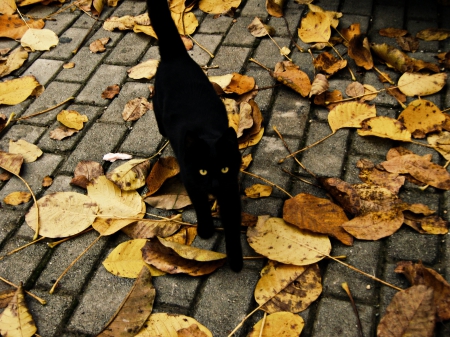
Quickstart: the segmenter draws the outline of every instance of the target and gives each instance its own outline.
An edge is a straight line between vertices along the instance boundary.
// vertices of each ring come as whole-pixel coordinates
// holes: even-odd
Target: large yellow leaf
[[[411,142],[411,134],[405,127],[402,123],[397,120],[384,116],[378,116],[380,117],[375,117],[364,120],[361,124],[361,129],[356,130],[360,136],[375,136],[383,138],[389,138],[389,139],[407,142]]]
[[[135,190],[145,185],[146,178],[150,167],[150,163],[148,159],[133,159],[117,167],[112,171],[106,175],[108,179],[113,182],[123,190],[127,191],[131,190]]]
[[[369,105],[364,103],[354,102],[348,102],[346,103],[338,104],[331,110],[328,116],[328,122],[334,134],[339,128],[351,127],[360,128],[363,120],[376,116],[376,109],[375,105]]]
[[[67,237],[81,232],[90,226],[95,220],[98,208],[91,198],[83,194],[72,192],[57,192],[43,197],[37,201],[39,209],[39,234],[46,237],[52,238]],[[36,206],[34,205],[27,214],[25,218],[28,225],[33,229],[37,228]]]
[[[270,218],[267,216],[260,216],[255,227],[249,227],[247,231],[247,239],[251,247],[258,253],[276,261],[288,264],[301,265],[308,265],[319,261],[326,256],[321,254],[328,254],[331,250],[331,244],[329,239],[326,235],[316,234],[306,231],[285,223],[283,219],[277,218]]]
[[[328,11],[325,10],[319,6],[309,3],[308,2],[308,7],[311,12],[316,12],[323,13],[327,15],[330,21],[331,26],[334,28],[336,28],[338,26],[339,22],[339,20],[337,20],[343,16],[342,12]]]
[[[270,315],[266,317],[266,320],[262,319],[255,324],[250,332],[246,337],[273,337],[277,336],[288,337],[299,337],[304,326],[304,321],[302,317],[289,312],[279,312]]]
[[[331,34],[331,29],[330,27],[331,23],[328,15],[322,12],[309,12],[306,17],[302,19],[301,26],[298,30],[298,34],[301,40],[306,43],[319,42],[328,42],[330,38]]]
[[[20,139],[16,142],[15,142],[11,139],[10,138],[9,147],[9,153],[22,155],[25,163],[30,163],[36,161],[43,153],[41,149],[35,145],[24,140],[25,139]]]
[[[59,40],[58,36],[52,31],[48,29],[37,29],[29,28],[25,33],[20,40],[23,47],[27,47],[34,51],[41,51],[50,50],[50,48],[55,46],[58,44]]]
[[[0,104],[15,105],[22,102],[26,99],[31,95],[39,96],[43,87],[39,83],[34,76],[29,75],[21,78],[9,80],[0,83]]]
[[[148,60],[140,63],[133,67],[128,70],[127,71],[129,77],[135,79],[141,79],[143,78],[150,79],[154,77],[159,64],[159,60],[154,59],[150,59]]]
[[[297,313],[303,311],[313,302],[318,298],[322,291],[320,270],[317,264],[305,266],[298,266],[282,264],[270,260],[261,272],[261,277],[256,286],[254,293],[255,299],[258,304],[262,305],[261,309],[267,312],[272,313],[282,311],[288,311],[293,313]]]
[[[151,276],[147,267],[143,266],[138,274],[138,277],[126,298],[123,301],[116,312],[107,324],[105,328],[97,337],[133,337],[144,325],[151,313],[156,293],[156,291],[151,282]]]
[[[135,191],[123,191],[116,185],[104,176],[100,176],[90,182],[87,186],[88,196],[98,204],[99,212],[104,218],[105,216],[112,217],[135,217],[142,211],[142,200],[139,194]]]
[[[446,73],[440,73],[431,75],[418,73],[407,73],[409,72],[403,74],[400,78],[398,82],[398,87],[405,95],[410,96],[421,96],[430,95],[435,93],[441,90],[446,83],[447,75]]]
[[[192,318],[187,316],[176,314],[158,313],[150,315],[144,326],[135,337],[178,337],[178,330],[189,328],[193,324],[197,325],[200,330],[205,333],[207,337],[212,337],[212,333],[204,326]]]
[[[113,250],[103,262],[103,266],[111,273],[120,277],[137,278],[143,266],[147,266],[150,270],[152,276],[160,276],[165,274],[164,272],[160,271],[152,266],[146,264],[142,256],[141,248],[142,249],[148,240],[145,239],[136,239],[121,243]]]
[[[27,307],[22,287],[22,285],[20,285],[7,307],[0,315],[0,335],[7,337],[31,337],[36,333],[37,329],[30,313]]]
[[[69,128],[80,130],[82,129],[84,125],[83,123],[88,121],[88,117],[86,115],[82,115],[76,111],[72,110],[62,110],[57,116],[57,120],[64,125]]]
[[[212,14],[221,14],[228,11],[229,10],[234,7],[234,8],[238,8],[241,2],[241,0],[230,0],[226,1],[222,0],[200,0],[199,3],[199,8],[204,12]]]

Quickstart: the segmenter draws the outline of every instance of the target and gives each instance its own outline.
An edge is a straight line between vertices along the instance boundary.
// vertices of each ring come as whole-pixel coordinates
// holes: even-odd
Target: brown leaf
[[[104,99],[111,99],[118,95],[120,91],[120,88],[118,84],[114,84],[114,85],[109,86],[102,92],[101,97]]]
[[[348,43],[354,36],[359,35],[361,34],[360,25],[359,23],[354,23],[349,26],[349,28],[345,28],[341,29],[341,33],[342,35],[345,39],[347,44],[345,45],[348,45]]]
[[[419,31],[416,35],[416,37],[423,40],[428,41],[439,41],[447,39],[450,35],[450,30],[442,28],[430,28]]]
[[[43,178],[42,185],[44,187],[48,187],[52,185],[53,181],[53,180],[50,176],[46,176]]]
[[[380,164],[389,172],[396,173],[409,173],[414,178],[424,183],[440,189],[449,190],[450,188],[450,175],[444,167],[433,163],[427,158],[422,157],[415,154],[408,154],[386,161]]]
[[[12,176],[12,174],[8,172],[4,171],[6,172],[1,172],[0,175],[0,181],[8,181]]]
[[[319,95],[325,92],[329,88],[329,84],[328,80],[325,75],[318,73],[315,77],[312,84],[311,89],[309,96],[310,97],[314,95]]]
[[[364,87],[361,83],[357,82],[352,82],[346,87],[345,94],[346,92],[347,96],[352,97],[360,96],[364,94]]]
[[[28,192],[13,192],[9,194],[3,199],[4,203],[9,205],[16,206],[25,203],[29,202],[31,198],[31,194]]]
[[[57,140],[61,140],[67,137],[69,137],[78,132],[79,132],[79,130],[71,128],[69,128],[63,125],[64,126],[59,126],[59,127],[51,131],[50,131],[49,135],[51,139]]]
[[[318,198],[309,194],[305,194],[301,193],[285,201],[283,208],[283,219],[287,222],[296,226],[302,229],[306,229],[316,233],[331,235],[347,245],[352,245],[354,239],[344,231],[341,227],[342,224],[349,221],[342,208],[326,199]]]
[[[187,328],[183,328],[177,331],[177,337],[208,337],[208,335],[199,328],[197,324],[193,324]]]
[[[396,37],[400,37],[404,36],[409,33],[408,32],[407,30],[389,27],[389,28],[380,29],[379,33],[381,36],[394,38]]]
[[[266,0],[266,9],[268,13],[270,15],[278,18],[283,17],[283,8],[285,4],[285,0]]]
[[[418,50],[419,46],[419,42],[415,37],[409,36],[405,36],[407,37],[401,36],[403,37],[397,37],[396,40],[397,44],[399,45],[402,50],[409,52],[415,52]]]
[[[194,44],[192,40],[191,38],[190,40],[190,38],[183,35],[180,36],[182,40],[184,45],[185,45],[186,50],[188,50],[188,51],[193,49]]]
[[[335,90],[331,92],[329,91],[328,91],[314,97],[314,104],[321,105],[325,106],[328,110],[331,110],[339,103],[333,104],[333,102],[338,102],[342,100],[343,99],[342,94],[339,90]]]
[[[92,42],[89,46],[90,51],[94,53],[98,53],[106,51],[105,45],[109,42],[110,38],[109,37],[105,37],[96,40]]]
[[[365,183],[369,185],[376,185],[384,187],[394,194],[398,194],[400,188],[404,185],[405,177],[398,174],[382,171],[377,169],[373,163],[366,159],[362,159],[357,162],[356,167],[360,169],[359,178]]]
[[[433,290],[423,286],[415,286],[408,289],[396,293],[386,310],[385,316],[382,317],[377,328],[377,337],[392,337],[411,336],[432,337],[434,334],[435,320],[435,309],[432,302],[433,294]]]
[[[406,102],[406,95],[401,92],[397,87],[388,87],[390,88],[386,88],[386,92],[390,95],[394,97],[398,102],[402,103]]]
[[[373,61],[368,40],[364,35],[355,35],[349,42],[348,54],[355,62],[358,66],[362,67],[367,70],[373,69]]]
[[[384,62],[390,67],[395,69],[401,72],[409,72],[413,71],[413,62],[410,57],[398,49],[395,48],[386,44],[372,44],[371,49],[377,57],[381,59]]]
[[[3,309],[7,307],[11,300],[13,298],[16,291],[16,289],[14,288],[10,288],[0,292],[0,309]]]
[[[160,189],[164,182],[168,179],[178,174],[180,170],[178,163],[175,157],[161,157],[155,164],[146,179],[146,183],[148,190],[145,196],[149,196],[153,194]]]
[[[11,15],[4,14],[0,16],[0,37],[5,37],[10,38],[16,40],[20,40],[27,30],[30,28],[40,29],[44,27],[45,23],[42,19],[37,20],[29,19],[26,23],[21,19],[19,15],[15,14]]]
[[[144,200],[145,202],[153,207],[163,209],[180,209],[186,207],[192,203],[182,182],[178,175],[174,177],[169,179],[168,179],[160,189],[155,193],[149,196],[146,196]]]
[[[122,114],[124,121],[133,121],[137,120],[144,115],[147,111],[153,109],[152,104],[148,102],[148,100],[144,97],[138,97],[140,98],[135,98],[131,100],[126,104]]]
[[[69,62],[64,64],[63,65],[63,69],[71,69],[75,67],[75,63],[73,62]]]
[[[422,234],[448,234],[448,222],[439,217],[435,215],[431,215],[427,216],[422,215],[414,214],[410,212],[404,211],[404,223],[412,228],[418,232]]]
[[[157,236],[165,238],[172,235],[180,229],[181,225],[178,221],[177,223],[176,220],[180,220],[181,216],[177,216],[172,219],[176,221],[145,219],[141,220],[131,224],[121,229],[128,236],[133,239],[146,238],[151,238]]]
[[[442,130],[442,125],[445,121],[445,116],[435,104],[430,101],[422,99],[418,99],[411,102],[398,118],[398,120],[404,124],[413,137],[418,138],[425,138],[426,134],[428,133]]]
[[[272,76],[278,81],[289,87],[300,94],[304,97],[308,96],[311,89],[311,83],[309,78],[307,74],[301,71],[299,67],[290,61],[283,61],[276,64],[274,72],[273,71]]]
[[[274,35],[275,33],[275,29],[271,26],[265,24],[257,17],[255,17],[255,18],[250,24],[247,28],[248,30],[253,36],[258,37],[262,37],[268,35]]]
[[[351,214],[355,215],[359,213],[361,208],[361,200],[357,192],[352,185],[338,178],[320,178],[319,180],[321,184],[343,208],[347,212]]]
[[[74,177],[69,184],[78,186],[86,189],[88,183],[94,179],[105,174],[102,167],[99,163],[92,161],[80,161],[77,165],[74,171]]]
[[[329,75],[331,75],[344,68],[347,66],[347,61],[338,59],[328,52],[324,52],[320,54],[314,59],[313,60],[313,64],[317,71],[319,72],[323,72]]]
[[[245,189],[245,194],[247,197],[255,199],[270,196],[272,192],[272,186],[259,184],[255,184]]]
[[[151,238],[142,249],[143,258],[145,262],[152,265],[158,269],[171,274],[185,273],[192,276],[198,276],[210,274],[225,263],[226,255],[189,246],[169,242],[163,239],[155,238]]]
[[[432,298],[435,306],[437,316],[442,320],[446,320],[450,319],[450,285],[439,273],[432,269],[424,267],[422,263],[416,263],[414,264],[410,261],[399,261],[394,272],[403,274],[413,286],[423,285],[434,290],[434,293]],[[429,308],[430,312],[434,313],[434,308]]]
[[[301,22],[301,26],[298,30],[298,34],[300,38],[304,43],[319,42],[326,42],[330,39],[331,33],[331,29],[330,27],[331,23],[329,18],[327,14],[322,12],[314,12],[310,11],[305,18],[303,18]]]
[[[439,66],[436,64],[424,61],[419,59],[411,58],[411,59],[413,62],[413,71],[416,72],[420,71],[421,70],[429,70],[433,72],[438,73],[440,72]]]
[[[13,154],[1,151],[0,152],[0,167],[9,172],[16,175],[19,175],[21,168],[21,166],[24,160],[22,155],[18,154]]]

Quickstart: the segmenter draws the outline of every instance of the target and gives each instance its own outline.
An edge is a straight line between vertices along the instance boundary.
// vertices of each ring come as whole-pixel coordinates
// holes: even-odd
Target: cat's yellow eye
[[[228,167],[223,167],[221,170],[221,172],[225,174],[226,173],[230,170],[229,169]]]
[[[201,169],[200,168],[199,173],[204,176],[207,174],[207,170]]]

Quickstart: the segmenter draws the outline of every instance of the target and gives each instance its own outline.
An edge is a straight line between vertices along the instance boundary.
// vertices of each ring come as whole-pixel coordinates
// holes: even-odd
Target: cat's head
[[[206,141],[193,134],[188,134],[186,138],[184,163],[188,179],[201,189],[211,194],[215,194],[219,188],[236,182],[241,163],[241,156],[238,147],[236,132],[233,128],[228,128],[216,141]]]

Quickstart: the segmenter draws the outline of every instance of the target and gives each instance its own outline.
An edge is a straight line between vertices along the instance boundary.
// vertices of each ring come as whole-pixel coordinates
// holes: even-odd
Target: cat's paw
[[[243,266],[243,260],[242,256],[238,257],[235,257],[230,259],[230,257],[228,260],[230,267],[234,272],[239,272],[242,270]]]
[[[212,237],[213,236],[215,232],[214,227],[213,225],[205,226],[198,225],[197,230],[198,235],[203,239],[208,239]]]

